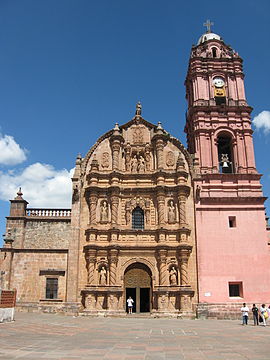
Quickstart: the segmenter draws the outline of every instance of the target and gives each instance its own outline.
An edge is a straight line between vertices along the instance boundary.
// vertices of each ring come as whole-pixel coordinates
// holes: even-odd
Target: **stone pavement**
[[[159,360],[163,359],[192,360],[270,360],[270,326],[266,327],[242,326],[240,321],[220,320],[193,320],[140,318],[133,315],[122,318],[93,318],[65,316],[57,314],[15,313],[15,322],[0,324],[0,359],[56,360],[103,359],[126,360],[130,359]]]

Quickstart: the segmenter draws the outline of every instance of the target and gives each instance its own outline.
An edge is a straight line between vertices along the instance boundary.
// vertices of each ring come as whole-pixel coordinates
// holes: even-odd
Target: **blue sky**
[[[21,185],[25,197],[32,207],[70,207],[70,188],[69,175],[79,151],[84,156],[99,136],[111,129],[116,122],[123,124],[133,117],[137,100],[142,101],[144,118],[153,123],[162,122],[164,128],[186,144],[184,130],[186,105],[184,84],[191,47],[205,31],[203,24],[207,18],[214,22],[213,31],[222,36],[225,42],[233,47],[244,60],[246,92],[248,103],[254,108],[253,117],[265,111],[254,127],[254,139],[257,170],[264,174],[262,181],[265,196],[270,196],[270,163],[268,158],[270,133],[270,114],[269,93],[270,71],[269,65],[270,51],[269,21],[270,5],[269,1],[231,1],[221,2],[213,1],[139,0],[135,1],[121,0],[39,0],[0,0],[0,7],[0,230],[2,235],[5,231],[5,218],[9,210],[9,199],[15,196],[17,187]],[[267,200],[268,214],[270,204]]]

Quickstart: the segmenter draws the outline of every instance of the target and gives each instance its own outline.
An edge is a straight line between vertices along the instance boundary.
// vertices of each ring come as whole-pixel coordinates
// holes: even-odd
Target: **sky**
[[[184,132],[186,105],[184,84],[191,47],[205,31],[203,24],[209,18],[214,24],[211,30],[220,35],[244,60],[245,84],[248,103],[254,108],[252,115],[257,170],[263,175],[262,180],[264,196],[270,196],[270,162],[268,156],[270,148],[270,102],[269,93],[270,71],[269,63],[270,53],[269,18],[270,4],[268,0],[213,1],[147,0],[0,0],[0,235],[5,233],[5,218],[9,212],[9,200],[14,198],[21,185],[24,198],[29,202],[29,207],[69,208],[71,204],[71,176],[77,154],[84,156],[99,137],[114,127],[114,123],[124,124],[134,116],[137,100],[142,102],[142,115],[147,121],[156,124],[160,121],[166,130],[186,145],[186,138]],[[267,211],[270,216],[270,201],[266,200]]]

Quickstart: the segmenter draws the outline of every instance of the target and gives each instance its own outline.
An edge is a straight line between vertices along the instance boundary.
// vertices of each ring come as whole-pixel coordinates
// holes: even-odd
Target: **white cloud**
[[[19,144],[17,144],[13,137],[8,135],[4,135],[4,136],[0,134],[0,164],[7,165],[15,165],[21,163],[26,160],[26,150],[21,148]]]
[[[270,111],[266,111],[266,110],[260,113],[254,118],[253,123],[256,129],[258,130],[262,129],[265,134],[268,134],[270,131]]]
[[[20,186],[22,188],[23,198],[29,202],[29,207],[34,207],[71,208],[71,190],[72,192],[71,178],[75,169],[69,171],[65,169],[61,170],[56,170],[52,165],[37,163],[35,163],[18,172],[15,170],[9,171],[6,173],[0,171],[0,199],[6,201],[14,198]]]

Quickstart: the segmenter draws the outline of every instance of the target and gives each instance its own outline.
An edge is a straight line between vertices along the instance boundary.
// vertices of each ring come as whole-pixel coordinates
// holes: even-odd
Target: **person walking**
[[[243,303],[243,306],[241,307],[242,319],[242,325],[248,325],[248,315],[249,309],[246,305],[246,303]]]
[[[131,297],[130,295],[128,299],[127,298],[128,309],[128,313],[131,314],[132,314],[132,312],[134,301]]]
[[[266,326],[266,320],[268,317],[268,315],[265,304],[262,304],[260,308],[260,315],[263,321],[263,326]]]
[[[256,306],[256,304],[253,304],[252,310],[253,316],[254,326],[255,326],[259,325],[259,310]]]

